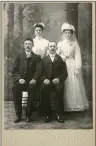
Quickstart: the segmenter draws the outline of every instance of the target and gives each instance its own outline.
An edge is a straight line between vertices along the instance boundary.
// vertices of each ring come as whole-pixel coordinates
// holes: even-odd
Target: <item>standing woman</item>
[[[37,23],[34,25],[35,29],[35,36],[37,36],[33,39],[34,43],[34,47],[32,49],[34,53],[41,56],[42,59],[45,55],[46,57],[47,52],[47,49],[49,41],[43,38],[42,35],[43,37],[43,32],[45,25],[41,22],[42,23]]]
[[[81,57],[80,48],[78,43],[76,39],[75,32],[75,27],[67,23],[64,23],[61,28],[61,30],[63,34],[63,39],[62,41],[58,43],[58,48],[57,53],[62,57],[63,61],[65,61],[67,66],[68,76],[65,82],[65,86],[64,101],[64,111],[69,111],[67,112],[74,111],[84,111],[84,110],[89,108],[88,100],[86,94],[84,86],[84,84],[81,71],[82,64]]]
[[[35,38],[33,39],[34,45],[32,49],[32,51],[36,54],[41,56],[41,58],[42,58],[47,55],[47,53],[48,45],[49,41],[43,38],[43,31],[45,27],[45,25],[41,22],[42,23],[37,23],[34,25],[35,29]],[[40,89],[39,87],[37,95],[37,102],[35,103],[37,107],[39,103],[39,107],[40,105],[41,106],[40,90]],[[41,111],[41,107],[40,108]]]

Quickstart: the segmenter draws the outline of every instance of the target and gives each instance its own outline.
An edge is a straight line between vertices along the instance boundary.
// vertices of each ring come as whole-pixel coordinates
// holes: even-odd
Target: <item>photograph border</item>
[[[2,145],[2,88],[0,88],[0,98],[1,96],[0,101],[0,146]],[[2,85],[2,33],[0,33],[0,71],[1,69],[0,75],[1,87]],[[1,9],[0,14],[0,19],[1,25],[2,23],[2,4],[0,1],[0,11]],[[0,26],[0,32],[2,32],[2,25],[1,26],[0,24],[1,28]]]
[[[74,129],[74,130],[69,129],[57,130],[47,130],[49,129],[43,130],[4,130],[4,56],[4,41],[3,22],[3,16],[1,21],[2,25],[0,29],[2,35],[0,36],[2,37],[1,40],[1,54],[0,54],[2,59],[1,60],[1,64],[0,64],[2,68],[1,76],[2,86],[1,92],[0,92],[2,96],[1,103],[0,103],[2,108],[1,111],[2,119],[1,123],[2,133],[2,145],[7,146],[7,145],[14,146],[18,145],[22,146],[33,146],[31,145],[38,146],[46,146],[53,145],[57,146],[61,145],[76,146],[78,145],[83,146],[87,145],[88,146],[95,146],[95,136],[96,120],[95,122],[96,117],[95,113],[96,109],[95,92],[95,70],[96,72],[95,65],[95,47],[96,33],[95,35],[96,30],[95,27],[96,21],[94,15],[96,15],[96,10],[95,8],[96,4],[95,2],[91,2],[92,4],[92,43],[92,65],[93,63],[92,70],[93,88],[93,129],[83,130]],[[74,1],[62,1],[60,2],[69,3],[73,3]],[[83,3],[89,3],[89,0],[88,2],[84,1],[84,2],[79,1],[77,2]],[[14,3],[17,1],[5,1],[8,2]],[[43,1],[36,1],[37,2],[45,2]],[[31,1],[31,3],[34,2],[36,2],[34,1]],[[3,4],[5,2],[4,0]],[[23,2],[22,0],[21,4]],[[75,1],[76,4],[77,1]],[[17,3],[19,2],[18,0]],[[56,1],[51,1],[54,2]],[[49,2],[51,2],[50,0]],[[0,10],[2,11],[2,9]],[[2,12],[1,13],[2,16]],[[59,4],[59,1],[58,2]]]

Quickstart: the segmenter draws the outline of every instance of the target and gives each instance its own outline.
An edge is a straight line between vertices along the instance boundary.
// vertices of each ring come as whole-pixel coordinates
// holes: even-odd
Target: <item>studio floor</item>
[[[49,123],[44,123],[43,117],[38,114],[38,112],[34,112],[32,118],[33,121],[29,123],[26,123],[24,117],[25,117],[24,115],[24,111],[23,114],[22,121],[19,123],[14,123],[15,115],[15,113],[13,101],[5,101],[4,106],[4,128],[7,129],[11,130],[15,129],[13,130],[19,129],[17,130],[22,129],[29,129],[27,130],[38,129],[42,130],[45,129],[92,129],[92,117],[90,111],[79,113],[69,113],[71,114],[65,113],[64,116],[64,123],[59,123],[54,119]]]

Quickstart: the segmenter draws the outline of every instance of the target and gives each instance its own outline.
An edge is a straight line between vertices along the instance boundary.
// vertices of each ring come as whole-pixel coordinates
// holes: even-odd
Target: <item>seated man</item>
[[[32,52],[33,42],[33,40],[29,38],[27,38],[24,43],[24,52],[23,52],[17,56],[13,69],[12,74],[13,79],[14,83],[13,90],[13,95],[15,107],[16,114],[16,118],[14,122],[16,123],[21,121],[22,111],[22,91],[26,91],[27,89],[28,93],[27,105],[26,114],[26,122],[30,122],[31,120],[32,108],[34,100],[35,102],[36,97],[36,93],[38,89],[39,83],[41,77],[42,69],[41,57],[37,55]]]
[[[43,109],[45,117],[45,122],[50,122],[52,117],[51,116],[50,99],[50,95],[51,89],[55,89],[53,90],[56,91],[56,96],[55,101],[56,111],[55,111],[56,113],[57,121],[62,123],[64,122],[62,116],[61,116],[63,112],[64,108],[63,107],[63,98],[64,82],[67,77],[67,71],[66,64],[59,55],[56,54],[57,47],[56,42],[49,42],[49,51],[48,49],[49,53],[47,57],[46,55],[43,59],[42,57],[42,63],[43,73],[42,80],[43,84],[42,82],[41,95],[41,105]]]

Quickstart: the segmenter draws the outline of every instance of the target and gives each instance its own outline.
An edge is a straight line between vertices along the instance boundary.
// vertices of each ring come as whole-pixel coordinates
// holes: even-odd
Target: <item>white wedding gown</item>
[[[84,110],[89,108],[88,100],[86,94],[84,86],[84,84],[81,71],[81,64],[82,64],[81,60],[81,56],[80,49],[78,43],[65,40],[58,43],[58,48],[57,53],[61,56],[63,60],[65,60],[65,56],[67,57],[66,62],[68,74],[68,76],[65,82],[64,97],[64,111],[84,111]],[[75,68],[76,70],[77,68],[78,72],[77,76],[74,75]]]

